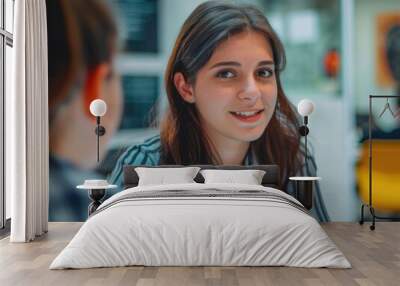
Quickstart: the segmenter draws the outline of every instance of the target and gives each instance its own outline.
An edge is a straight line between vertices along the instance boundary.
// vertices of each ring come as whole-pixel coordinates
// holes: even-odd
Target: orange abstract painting
[[[400,54],[399,46],[400,36],[399,32],[400,30],[400,10],[397,12],[388,12],[382,13],[377,16],[376,23],[376,76],[377,84],[381,87],[393,88],[396,84],[396,80],[400,81],[398,73],[400,66],[400,60],[399,62]]]

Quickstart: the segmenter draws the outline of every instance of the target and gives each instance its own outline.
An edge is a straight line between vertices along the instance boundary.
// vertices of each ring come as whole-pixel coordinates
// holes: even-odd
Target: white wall
[[[315,157],[318,168],[318,175],[323,178],[320,183],[322,194],[329,214],[332,221],[353,221],[357,220],[360,204],[353,184],[354,176],[355,146],[349,146],[348,142],[356,142],[355,132],[347,132],[347,123],[344,115],[347,111],[343,98],[331,97],[322,97],[323,99],[314,101],[316,106],[316,110],[310,117],[310,140],[314,147]]]
[[[354,29],[354,0],[341,0],[340,4],[341,10],[341,22],[337,22],[341,27],[341,44],[340,48],[342,60],[341,72],[342,82],[340,95],[325,93],[312,94],[306,93],[302,94],[301,91],[289,91],[291,101],[296,103],[303,98],[311,98],[316,106],[316,110],[310,117],[310,141],[314,148],[314,153],[318,168],[318,175],[322,177],[321,190],[331,221],[354,221],[358,219],[360,203],[355,190],[354,166],[356,159],[356,133],[354,123],[354,98],[353,63],[354,37],[353,33]]]

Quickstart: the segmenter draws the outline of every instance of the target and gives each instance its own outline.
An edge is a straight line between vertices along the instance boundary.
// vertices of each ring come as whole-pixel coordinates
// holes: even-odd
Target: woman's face
[[[259,138],[263,133],[274,112],[277,99],[277,88],[272,50],[270,45],[262,34],[254,31],[246,31],[235,35],[223,42],[215,49],[211,58],[199,71],[194,84],[191,88],[193,93],[193,101],[200,114],[200,119],[208,135],[217,139],[223,138],[243,142],[250,142]]]

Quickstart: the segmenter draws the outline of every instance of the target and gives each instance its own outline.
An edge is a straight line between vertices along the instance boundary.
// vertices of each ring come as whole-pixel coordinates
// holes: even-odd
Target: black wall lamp
[[[90,107],[90,113],[96,117],[96,123],[97,125],[95,129],[95,133],[97,136],[97,162],[99,162],[99,137],[104,135],[106,132],[106,130],[104,126],[100,125],[100,118],[106,114],[107,108],[106,102],[100,99],[96,99],[91,102]]]

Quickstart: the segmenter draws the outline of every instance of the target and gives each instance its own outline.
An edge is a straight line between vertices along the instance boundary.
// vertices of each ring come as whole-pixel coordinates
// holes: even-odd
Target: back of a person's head
[[[85,77],[90,70],[103,63],[110,63],[116,48],[116,36],[117,32],[115,23],[109,8],[103,1],[97,0],[46,0],[47,14],[48,38],[48,63],[49,85],[49,108],[51,113],[54,113],[59,105],[66,102],[75,95],[76,90],[82,89]]]

